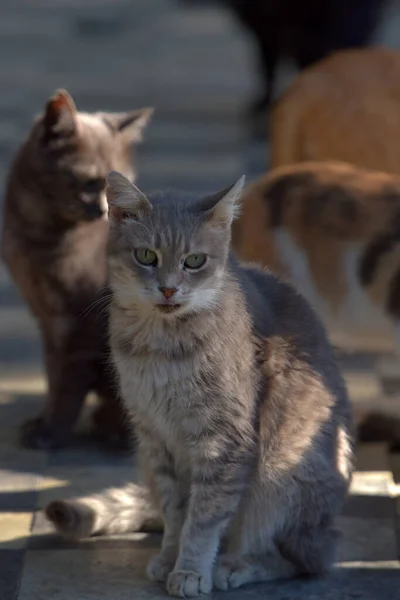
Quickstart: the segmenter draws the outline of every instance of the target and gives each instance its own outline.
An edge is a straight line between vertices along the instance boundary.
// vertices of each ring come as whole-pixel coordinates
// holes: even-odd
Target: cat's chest
[[[123,357],[119,356],[116,362],[119,371],[121,391],[124,401],[134,420],[145,425],[158,433],[168,446],[173,446],[176,441],[190,436],[196,426],[196,419],[198,415],[196,400],[201,398],[201,392],[198,388],[195,375],[198,367],[192,358],[182,359],[175,361],[159,357],[155,358],[151,356]]]

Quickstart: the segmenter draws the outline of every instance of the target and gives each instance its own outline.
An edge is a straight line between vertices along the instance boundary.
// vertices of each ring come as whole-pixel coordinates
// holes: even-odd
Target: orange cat
[[[233,233],[233,247],[241,259],[260,263],[271,268],[292,282],[314,306],[337,344],[354,349],[370,344],[371,349],[386,348],[395,342],[400,351],[400,176],[364,170],[344,163],[326,162],[302,163],[274,170],[248,187],[244,194],[241,218],[236,221]]]
[[[275,167],[307,160],[342,160],[362,167],[400,174],[400,154],[399,150],[400,128],[400,51],[381,48],[370,48],[338,52],[312,66],[299,75],[278,103],[271,116],[271,166]]]

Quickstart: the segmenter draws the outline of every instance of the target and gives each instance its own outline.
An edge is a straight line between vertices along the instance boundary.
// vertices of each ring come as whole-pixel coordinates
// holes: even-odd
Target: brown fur
[[[97,413],[97,425],[107,427],[107,435],[120,436],[125,430],[122,412],[118,407],[114,377],[108,365],[107,316],[105,312],[108,295],[105,287],[107,282],[106,251],[108,228],[104,187],[106,174],[113,168],[121,168],[127,176],[133,177],[130,147],[137,140],[151,113],[150,109],[118,114],[106,113],[86,114],[77,112],[73,100],[66,91],[59,91],[49,101],[43,114],[37,120],[16,156],[10,171],[5,197],[2,248],[3,258],[18,289],[38,322],[43,341],[49,390],[48,399],[41,415],[24,427],[24,443],[37,447],[52,447],[62,445],[67,439],[78,417],[86,394],[94,389],[105,402],[106,412]]]
[[[400,258],[397,254],[396,240],[400,243],[400,177],[380,172],[368,171],[343,163],[331,161],[327,162],[303,163],[277,169],[264,176],[248,187],[244,196],[241,216],[233,225],[233,246],[242,260],[258,262],[290,278],[287,268],[271,234],[275,228],[282,228],[289,232],[296,244],[306,255],[314,281],[323,296],[335,307],[347,292],[343,263],[349,244],[361,244],[367,251],[371,244],[390,238],[394,243],[387,253],[382,253],[380,265],[366,289],[373,299],[383,304],[389,300],[390,285],[400,269]],[[381,285],[376,285],[377,277]]]
[[[271,122],[271,167],[277,167],[303,161],[334,159],[347,162],[361,167],[400,174],[400,154],[398,150],[398,140],[400,136],[400,53],[395,50],[380,48],[370,48],[338,52],[312,66],[299,75],[273,111]]]

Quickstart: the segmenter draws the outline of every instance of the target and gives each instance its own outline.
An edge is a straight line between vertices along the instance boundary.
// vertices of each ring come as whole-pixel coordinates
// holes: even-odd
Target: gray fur
[[[291,287],[265,271],[239,264],[229,252],[231,223],[242,184],[204,200],[171,194],[149,195],[147,205],[139,191],[114,174],[108,179],[111,220],[109,259],[114,298],[111,309],[111,343],[114,361],[119,373],[122,396],[137,431],[143,478],[155,506],[163,515],[164,535],[161,552],[148,565],[148,574],[152,580],[165,581],[169,595],[194,597],[215,588],[226,589],[253,582],[305,573],[320,574],[331,566],[334,555],[334,519],[341,509],[350,482],[352,467],[352,422],[346,390],[324,330],[309,306]],[[155,250],[160,260],[159,267],[140,267],[133,255],[133,249],[144,246]],[[209,259],[199,272],[187,272],[180,267],[187,253],[208,253]],[[181,306],[168,312],[159,307],[163,300],[159,285],[179,288],[170,302]],[[95,514],[111,514],[112,506],[105,496],[101,506],[98,499],[91,505]],[[132,529],[137,521],[137,500],[132,498]],[[49,515],[60,531],[58,519]]]

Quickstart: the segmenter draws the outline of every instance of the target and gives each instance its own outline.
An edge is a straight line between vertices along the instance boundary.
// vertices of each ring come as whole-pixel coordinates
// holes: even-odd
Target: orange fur
[[[398,146],[400,137],[400,51],[376,47],[338,52],[307,69],[299,75],[278,103],[271,117],[271,166],[276,167],[309,160],[339,160],[370,169],[400,174],[400,154]]]

